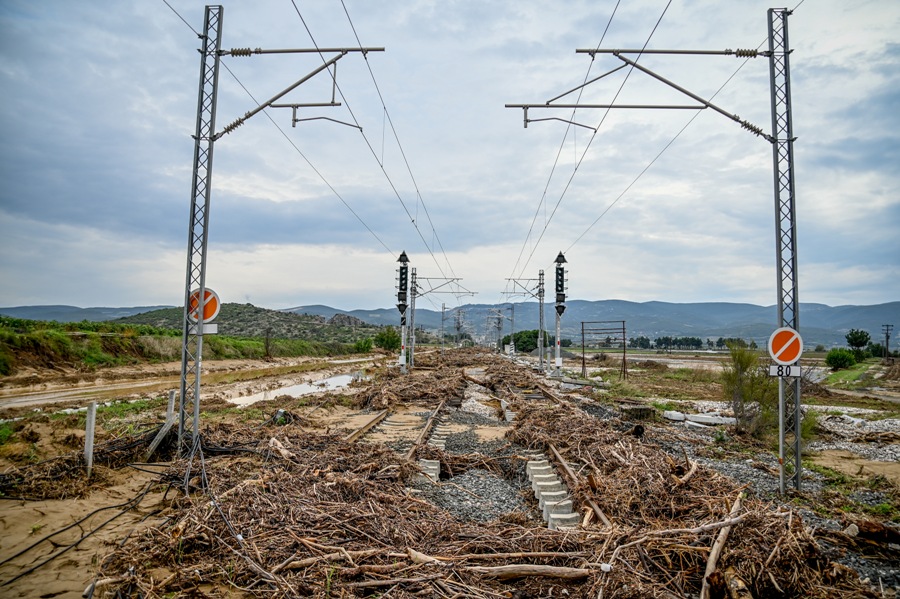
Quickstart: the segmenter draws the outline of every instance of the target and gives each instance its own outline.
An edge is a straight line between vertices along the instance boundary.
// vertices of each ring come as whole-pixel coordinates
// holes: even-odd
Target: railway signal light
[[[398,260],[401,264],[399,271],[398,297],[398,308],[402,314],[405,312],[406,308],[408,284],[408,264],[409,260],[404,250],[401,254]]]
[[[555,280],[556,302],[561,303],[565,302],[566,298],[565,291],[565,270],[562,265],[567,262],[562,252],[561,251],[554,262],[557,264],[555,272]]]

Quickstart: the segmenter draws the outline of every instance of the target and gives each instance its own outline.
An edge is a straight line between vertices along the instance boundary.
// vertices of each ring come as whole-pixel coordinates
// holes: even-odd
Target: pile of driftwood
[[[509,435],[517,444],[546,450],[562,471],[585,518],[582,529],[552,532],[531,514],[510,514],[488,524],[465,522],[416,497],[406,485],[417,468],[384,446],[348,444],[339,437],[304,433],[290,426],[207,430],[205,442],[209,447],[239,446],[240,453],[193,456],[189,493],[177,489],[165,522],[138,532],[103,562],[93,596],[118,596],[401,597],[689,597],[873,597],[852,572],[823,558],[797,515],[743,496],[736,484],[689,461],[669,458],[647,438],[641,439],[566,407],[520,412],[520,423]],[[499,469],[488,456],[471,455],[447,458],[459,472],[472,467]],[[178,488],[189,465],[182,461],[174,462],[167,478]]]
[[[290,427],[263,429],[270,436],[250,453],[219,457],[194,456],[191,494],[178,493],[164,524],[143,529],[104,561],[93,596],[116,595],[131,597],[193,596],[342,597],[392,596],[483,597],[511,596],[507,592],[527,588],[527,596],[546,596],[565,588],[571,597],[586,597],[602,570],[588,564],[590,552],[582,535],[553,532],[519,514],[487,525],[456,521],[441,509],[415,497],[405,485],[415,466],[397,467],[397,455],[383,446],[361,446],[344,443],[339,437],[290,432]],[[174,463],[168,478],[180,482],[187,465],[181,461]],[[242,448],[249,448],[262,431],[246,430]],[[219,445],[222,440],[210,438],[208,443]],[[232,431],[228,441],[240,441]]]
[[[629,427],[617,422],[601,422],[568,405],[519,410],[518,425],[508,437],[522,445],[547,451],[562,471],[571,493],[582,508],[584,526],[603,541],[590,559],[610,564],[611,570],[597,586],[608,596],[682,597],[700,593],[702,597],[873,597],[852,570],[826,559],[798,514],[744,495],[744,487],[686,458],[675,459],[654,443],[653,434],[640,427]]]
[[[441,367],[435,370],[418,370],[407,376],[400,375],[395,371],[387,371],[377,378],[370,386],[358,393],[357,397],[360,407],[375,409],[384,409],[403,402],[432,403],[439,404],[440,402],[463,397],[466,385],[462,372],[459,368]]]
[[[658,433],[617,421],[601,421],[563,402],[552,407],[520,406],[503,456],[474,453],[460,456],[423,446],[418,456],[441,460],[444,473],[455,475],[477,467],[514,479],[526,458],[508,455],[520,448],[540,449],[555,462],[583,519],[578,529],[550,531],[534,512],[507,514],[488,524],[463,521],[418,497],[408,486],[419,467],[386,446],[349,443],[342,436],[305,432],[287,416],[251,427],[232,423],[203,427],[203,443],[190,458],[173,461],[161,479],[172,486],[162,516],[138,530],[101,563],[92,591],[94,597],[382,597],[489,598],[564,597],[574,598],[703,597],[875,597],[851,571],[826,559],[796,513],[744,495],[742,487],[682,456],[672,457],[656,444]],[[403,377],[386,372],[355,396],[364,406],[383,409],[399,402],[446,402],[465,387],[464,367],[487,364],[485,379],[498,394],[541,386],[531,373],[473,351],[456,355],[454,367],[423,368]]]
[[[0,473],[0,496],[8,498],[17,497],[28,499],[63,499],[84,497],[93,489],[106,484],[110,469],[117,469],[131,462],[140,461],[149,444],[162,427],[157,426],[141,432],[124,435],[99,443],[94,447],[92,476],[88,478],[86,474],[86,462],[83,452],[73,452]]]

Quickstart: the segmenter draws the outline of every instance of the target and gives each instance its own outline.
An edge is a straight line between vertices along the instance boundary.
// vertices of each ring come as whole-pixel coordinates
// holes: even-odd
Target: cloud
[[[223,47],[310,48],[309,28],[320,47],[385,46],[386,52],[350,53],[338,62],[337,85],[323,72],[284,97],[283,102],[339,101],[342,106],[299,109],[305,121],[292,128],[290,109],[268,109],[215,143],[208,266],[224,298],[244,298],[269,308],[320,302],[348,308],[390,306],[396,255],[406,249],[423,276],[458,276],[485,301],[500,301],[509,276],[536,277],[562,249],[571,257],[572,297],[591,299],[774,302],[774,207],[771,145],[714,111],[627,111],[531,109],[529,118],[558,117],[600,128],[597,133],[556,121],[523,123],[523,113],[504,104],[544,102],[620,64],[614,56],[575,54],[575,48],[605,48],[641,48],[668,3],[654,0],[623,3],[610,23],[612,7],[582,0],[558,3],[382,2],[346,1],[352,27],[340,5],[303,2],[300,18],[290,3],[266,0],[225,7]],[[0,4],[0,84],[5,92],[0,118],[5,140],[0,152],[0,304],[61,303],[92,305],[179,303],[183,289],[199,67],[196,36],[164,3],[50,2]],[[879,303],[900,297],[897,268],[900,203],[898,189],[900,5],[882,0],[856,5],[826,0],[802,4],[790,18],[801,301]],[[771,124],[767,59],[644,55],[640,63],[767,130]],[[766,4],[759,1],[726,4],[707,0],[670,5],[647,47],[709,49],[754,48],[766,38]],[[223,56],[217,111],[217,131],[321,65],[320,55]],[[622,70],[586,87],[581,102],[609,103],[625,81],[617,102],[686,104],[692,101],[644,74]],[[202,27],[203,6],[184,0],[169,2],[196,30]]]

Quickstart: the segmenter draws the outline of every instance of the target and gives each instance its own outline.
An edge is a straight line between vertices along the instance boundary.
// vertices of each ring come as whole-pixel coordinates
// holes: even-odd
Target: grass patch
[[[885,502],[874,506],[864,506],[862,511],[866,513],[880,518],[889,520],[893,522],[900,522],[900,510],[898,506],[890,503]]]
[[[867,379],[866,375],[873,363],[870,359],[856,364],[852,367],[834,372],[828,375],[824,382],[825,385],[844,388],[851,388],[857,386],[862,382]]]
[[[13,423],[5,422],[0,424],[0,445],[4,444],[12,437],[15,432],[13,427]]]
[[[848,492],[857,486],[853,478],[843,473],[828,467],[819,465],[809,461],[802,461],[802,467],[818,474],[824,477],[826,486],[844,492]]]
[[[669,369],[663,373],[662,378],[672,380],[688,383],[699,383],[718,382],[720,374],[706,369],[684,368]]]
[[[159,404],[159,400],[139,400],[135,401],[120,401],[105,405],[98,406],[97,413],[105,420],[109,420],[128,417],[127,416],[143,412],[151,408],[155,404]]]
[[[679,406],[673,402],[661,400],[656,400],[651,402],[651,405],[655,408],[661,411],[678,411]]]
[[[643,398],[647,397],[646,392],[636,386],[624,381],[613,381],[608,388],[611,396],[616,397],[623,396],[629,398]]]

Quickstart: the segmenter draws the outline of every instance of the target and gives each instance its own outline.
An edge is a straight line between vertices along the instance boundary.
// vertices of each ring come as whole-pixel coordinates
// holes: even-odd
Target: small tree
[[[870,342],[871,339],[869,333],[863,330],[855,329],[850,329],[845,338],[857,361],[861,361],[867,357],[866,353],[864,349]]]
[[[723,387],[726,398],[731,404],[736,420],[736,429],[740,432],[747,432],[754,435],[760,435],[777,422],[777,408],[778,394],[776,380],[768,375],[759,364],[759,357],[757,353],[747,348],[746,344],[728,343],[730,361],[725,364],[722,376]]]
[[[375,346],[390,351],[396,351],[400,349],[401,343],[400,333],[393,327],[390,326],[383,329],[376,334],[374,338],[374,342]]]

